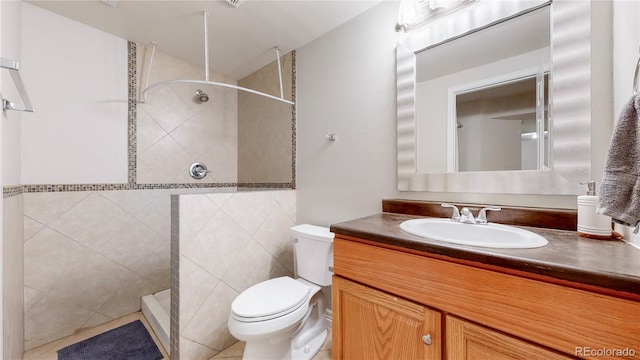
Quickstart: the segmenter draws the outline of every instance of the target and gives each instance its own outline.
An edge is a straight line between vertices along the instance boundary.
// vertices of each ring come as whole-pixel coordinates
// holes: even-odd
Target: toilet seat
[[[308,304],[311,290],[308,286],[287,276],[268,280],[255,285],[242,292],[232,303],[231,307],[233,319],[243,322],[257,322],[269,320],[287,315]]]

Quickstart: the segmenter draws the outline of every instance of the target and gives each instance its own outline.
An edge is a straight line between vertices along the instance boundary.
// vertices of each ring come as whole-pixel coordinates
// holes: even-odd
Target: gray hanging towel
[[[640,118],[640,96],[634,95],[628,102],[622,110],[619,118],[615,126],[600,188],[597,212],[611,217],[614,222],[629,226],[640,226]]]

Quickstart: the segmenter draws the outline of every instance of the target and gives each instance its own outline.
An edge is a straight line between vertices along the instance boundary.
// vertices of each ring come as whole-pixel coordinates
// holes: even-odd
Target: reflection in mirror
[[[548,99],[545,95],[548,91],[548,73],[539,78],[535,76],[527,77],[510,82],[455,93],[455,130],[457,148],[453,149],[457,155],[457,171],[489,171],[534,170],[548,168],[548,146],[549,142]]]
[[[550,141],[548,111],[548,80],[550,69],[550,8],[546,6],[416,53],[416,143],[418,173],[428,173],[488,171],[541,170],[550,167],[548,153]]]

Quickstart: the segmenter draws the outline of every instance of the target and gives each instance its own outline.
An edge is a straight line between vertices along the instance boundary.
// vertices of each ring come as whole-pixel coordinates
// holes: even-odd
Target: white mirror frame
[[[578,195],[582,192],[580,183],[589,180],[591,175],[591,9],[589,2],[558,0],[551,3],[551,33],[552,73],[550,79],[550,91],[551,97],[549,114],[552,126],[552,151],[549,155],[551,170],[456,172],[432,174],[417,173],[415,92],[416,86],[416,53],[531,10],[546,5],[548,1],[520,1],[481,1],[441,19],[438,24],[424,26],[420,32],[410,33],[397,45],[397,170],[399,191],[458,192],[520,194]]]

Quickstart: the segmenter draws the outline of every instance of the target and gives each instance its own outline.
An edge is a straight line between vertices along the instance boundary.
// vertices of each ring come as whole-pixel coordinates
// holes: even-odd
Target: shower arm
[[[205,80],[194,80],[184,79],[162,81],[148,86],[152,64],[157,44],[158,43],[152,42],[153,48],[150,59],[146,82],[147,86],[142,90],[142,100],[138,103],[147,103],[147,92],[154,88],[175,83],[188,83],[208,85],[219,86],[234,89],[266,97],[275,100],[283,102],[291,105],[295,105],[295,103],[284,98],[282,74],[280,60],[280,51],[277,45],[273,48],[275,49],[279,78],[280,96],[278,97],[255,90],[235,85],[209,80],[209,60],[208,37],[208,12],[204,11],[204,30],[205,70]]]

